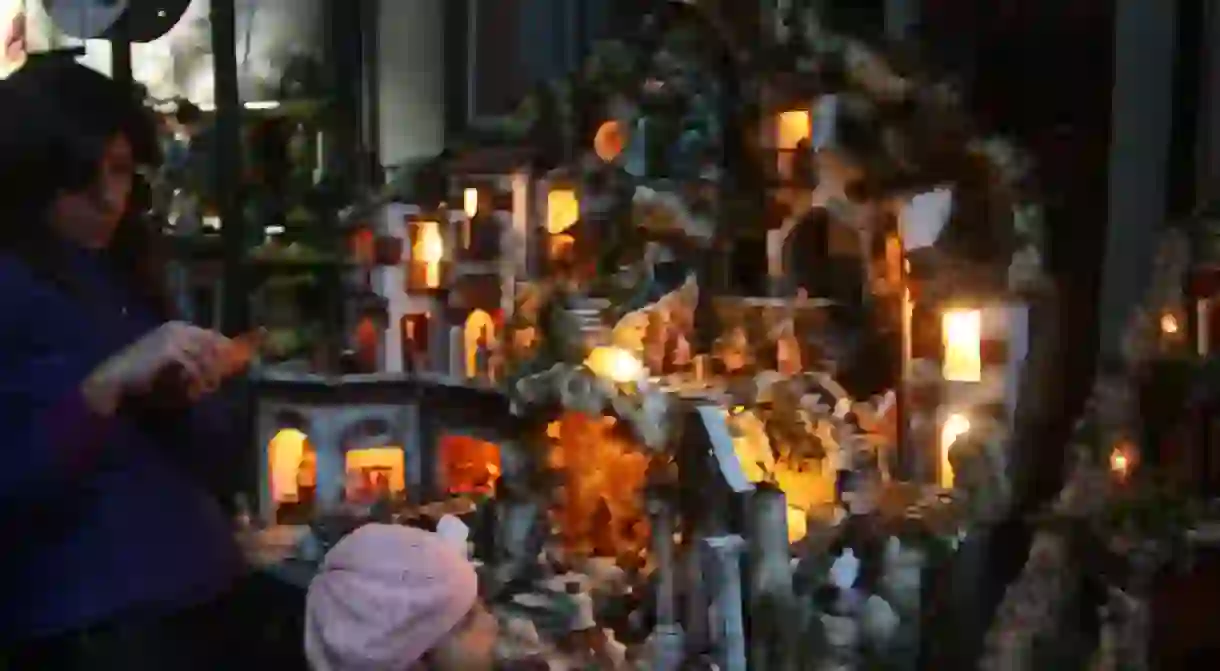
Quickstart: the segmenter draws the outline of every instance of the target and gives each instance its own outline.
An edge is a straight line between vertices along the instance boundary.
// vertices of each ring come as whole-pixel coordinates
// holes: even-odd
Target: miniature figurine
[[[490,358],[492,353],[490,343],[488,331],[486,327],[480,329],[480,333],[476,341],[475,358],[475,375],[477,379],[489,380],[491,376]]]

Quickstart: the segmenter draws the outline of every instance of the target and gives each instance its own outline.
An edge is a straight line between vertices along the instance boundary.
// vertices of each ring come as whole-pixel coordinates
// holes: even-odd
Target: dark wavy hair
[[[152,167],[160,163],[155,120],[132,86],[125,86],[69,59],[51,56],[34,58],[0,85],[0,199],[0,251],[17,257],[45,279],[74,294],[88,293],[63,266],[46,216],[58,193],[77,192],[96,187],[106,142],[121,135],[131,144],[136,165]],[[123,282],[162,318],[170,318],[174,311],[166,286],[165,266],[159,237],[138,207],[129,199],[128,207],[106,252]]]

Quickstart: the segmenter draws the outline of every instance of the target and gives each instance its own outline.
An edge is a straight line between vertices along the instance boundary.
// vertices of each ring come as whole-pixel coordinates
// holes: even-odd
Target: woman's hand
[[[216,389],[224,379],[242,370],[250,360],[251,347],[242,340],[232,340],[216,332],[180,322],[169,322],[150,332],[125,349],[104,362],[87,378],[82,387],[86,401],[94,411],[104,415],[113,414],[124,397],[164,391],[183,393],[193,400]]]

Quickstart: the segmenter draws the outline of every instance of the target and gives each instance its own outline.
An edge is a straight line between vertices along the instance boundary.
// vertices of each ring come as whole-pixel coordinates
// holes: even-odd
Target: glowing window
[[[564,232],[579,220],[579,202],[575,191],[571,189],[551,189],[547,195],[547,231],[553,235]]]

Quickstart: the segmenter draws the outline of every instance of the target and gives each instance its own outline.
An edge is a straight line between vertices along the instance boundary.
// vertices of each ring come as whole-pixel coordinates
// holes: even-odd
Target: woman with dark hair
[[[129,202],[138,167],[157,162],[154,127],[130,91],[81,65],[48,59],[31,61],[0,87],[0,262],[0,532],[6,540],[0,559],[0,635],[18,669],[228,669],[215,655],[229,647],[219,631],[228,614],[216,610],[243,569],[228,519],[197,476],[197,468],[214,459],[217,431],[233,424],[213,392],[248,361],[248,347],[221,334],[174,321],[152,249],[154,237]]]

